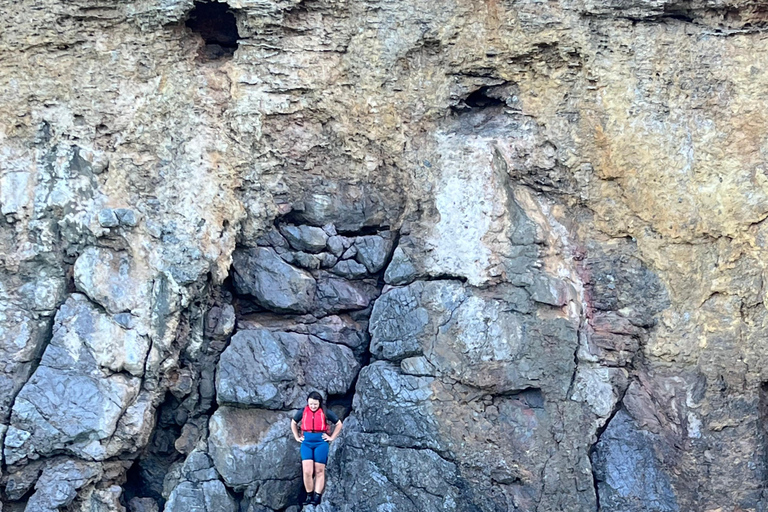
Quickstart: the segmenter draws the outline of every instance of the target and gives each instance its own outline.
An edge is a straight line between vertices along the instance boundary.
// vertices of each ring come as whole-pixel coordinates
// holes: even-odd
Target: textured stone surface
[[[263,248],[259,247],[242,252],[236,252],[234,256],[235,286],[239,293],[253,296],[260,305],[274,311],[304,313],[309,311],[315,295],[316,283],[312,276],[304,270],[298,269],[286,263],[270,248]]]
[[[537,387],[561,394],[567,392],[574,369],[574,352],[577,347],[577,326],[562,319],[534,320],[522,313],[532,310],[532,302],[523,290],[508,289],[498,294],[499,298],[472,291],[457,281],[420,282],[385,293],[376,301],[371,319],[371,351],[374,356],[398,361],[404,358],[423,355],[427,362],[440,374],[464,383],[498,393]]]
[[[242,409],[222,407],[211,417],[209,446],[213,463],[227,485],[239,491],[245,490],[252,504],[258,504],[277,510],[295,502],[301,487],[301,472],[299,448],[288,428],[290,415],[286,413],[254,409]]]
[[[104,248],[92,248],[87,249],[76,261],[74,267],[74,279],[78,290],[84,293],[95,302],[106,308],[109,312],[114,314],[134,310],[143,306],[148,302],[147,280],[133,262],[131,257],[125,253],[117,253]]]
[[[149,343],[134,332],[125,330],[90,305],[83,295],[73,295],[57,314],[53,337],[42,358],[40,365],[19,394],[14,405],[10,428],[6,434],[4,451],[7,462],[13,463],[25,457],[32,459],[65,450],[88,459],[100,460],[113,453],[109,443],[118,428],[118,422],[129,407],[138,397],[140,379],[129,373],[114,373],[122,370],[142,375]]]
[[[315,371],[339,390],[331,399],[351,417],[333,456],[324,511],[353,510],[586,510],[639,507],[638,496],[654,494],[658,510],[765,510],[768,322],[765,302],[767,223],[764,93],[768,84],[764,8],[746,1],[702,2],[611,0],[484,2],[238,0],[229,2],[241,43],[226,53],[184,24],[195,5],[191,0],[140,0],[121,2],[26,0],[4,6],[0,29],[0,432],[5,431],[0,488],[28,488],[60,488],[72,508],[115,506],[115,487],[160,501],[161,475],[176,462],[207,451],[209,419],[215,414],[217,361],[235,333],[255,327],[292,337],[318,338],[345,362],[331,370],[318,368],[277,349],[290,371],[273,378],[266,370],[252,382],[279,389],[273,407],[290,408],[317,382],[308,376]],[[277,481],[233,495],[208,466],[206,480],[180,475],[168,492],[178,509],[266,511],[289,504]],[[119,466],[82,480],[47,470],[54,464],[133,463],[134,469]],[[6,493],[0,497],[5,511],[25,507]],[[291,243],[278,230],[296,226]]]
[[[660,441],[654,438],[652,433],[638,429],[634,422],[624,410],[620,410],[608,425],[596,446],[593,460],[602,509],[636,511],[644,510],[653,511],[680,511],[669,477],[662,469],[653,448]]]
[[[216,378],[217,396],[219,403],[252,405],[276,409],[299,407],[306,399],[306,395],[312,390],[319,390],[325,394],[345,394],[350,388],[360,368],[351,349],[343,345],[324,342],[315,337],[300,334],[259,329],[239,331],[232,339],[231,345],[225,350],[220,359]]]
[[[37,510],[41,512],[56,512],[61,507],[69,505],[76,498],[78,489],[89,483],[97,480],[100,475],[100,468],[99,464],[68,461],[61,461],[47,466],[43,471],[35,486],[35,491],[27,503],[27,510]]]
[[[280,230],[290,245],[295,249],[301,251],[305,251],[315,253],[322,251],[326,245],[328,237],[324,230],[318,227],[303,225],[297,226],[289,225],[281,226]]]
[[[225,486],[220,480],[209,456],[203,451],[196,450],[189,455],[180,467],[180,480],[173,488],[169,495],[164,510],[170,512],[193,511],[210,512],[214,511],[231,512],[237,512],[237,503]]]

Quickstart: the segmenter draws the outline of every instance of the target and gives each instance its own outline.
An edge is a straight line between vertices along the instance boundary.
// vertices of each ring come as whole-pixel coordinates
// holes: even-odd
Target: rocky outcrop
[[[346,425],[331,450],[328,489],[317,511],[764,510],[766,506],[768,394],[765,297],[766,193],[763,89],[767,86],[763,8],[740,0],[720,4],[602,0],[557,2],[355,2],[138,0],[125,2],[23,0],[4,9],[0,34],[0,510],[294,512],[302,491],[297,445],[289,433],[289,417],[312,389],[321,392]]]

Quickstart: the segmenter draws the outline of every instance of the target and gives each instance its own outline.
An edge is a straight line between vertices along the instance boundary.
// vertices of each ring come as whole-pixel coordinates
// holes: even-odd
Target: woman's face
[[[310,409],[313,412],[317,411],[320,406],[320,402],[319,400],[310,398],[307,402]]]

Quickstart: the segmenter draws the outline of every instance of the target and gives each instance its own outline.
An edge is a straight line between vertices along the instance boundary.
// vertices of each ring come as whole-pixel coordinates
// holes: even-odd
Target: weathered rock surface
[[[675,511],[680,510],[669,478],[660,467],[654,448],[662,443],[650,432],[638,429],[630,416],[624,410],[620,410],[608,425],[596,446],[593,461],[598,488],[601,499],[601,508],[608,510],[617,510],[638,511],[642,510],[661,511]]]
[[[184,510],[295,511],[296,475],[272,479],[268,471],[292,472],[287,417],[311,389],[320,389],[345,418],[345,431],[333,448],[323,512],[443,510],[763,510],[767,509],[768,314],[765,297],[768,200],[764,95],[768,82],[764,8],[754,3],[597,0],[482,2],[242,0],[204,5],[230,11],[232,26],[186,24],[203,16],[192,0],[138,0],[123,2],[24,0],[4,5],[0,28],[0,439],[0,509],[7,510]]]
[[[417,283],[387,292],[376,301],[371,319],[371,352],[375,356],[397,361],[414,356],[423,356],[437,373],[465,384],[499,393],[538,387],[561,395],[567,391],[574,369],[574,353],[578,345],[577,334],[578,326],[560,318],[534,320],[524,314],[533,310],[532,301],[523,290],[510,288],[485,294],[474,292],[457,281],[430,281]]]
[[[148,283],[133,263],[131,257],[125,253],[116,253],[108,249],[103,248],[89,247],[79,257],[74,265],[74,274],[75,286],[92,300],[106,308],[108,312],[115,314],[129,312],[145,305],[148,301]]]
[[[62,507],[71,504],[77,496],[77,491],[87,484],[96,481],[100,477],[101,469],[99,464],[69,461],[64,460],[47,466],[42,472],[35,486],[35,491],[27,503],[27,510],[38,510],[42,512],[56,512]]]
[[[176,512],[185,511],[200,511],[205,512],[217,510],[224,512],[235,512],[238,504],[220,480],[208,456],[203,452],[193,452],[184,463],[181,470],[182,479],[170,494],[164,510]]]
[[[309,312],[315,295],[316,283],[313,277],[305,271],[294,267],[286,263],[270,248],[259,247],[243,252],[236,252],[234,256],[235,282],[236,290],[241,294],[253,296],[261,306],[276,312],[303,313]]]
[[[299,448],[288,428],[289,413],[253,409],[242,409],[222,407],[211,417],[209,447],[214,465],[226,484],[237,491],[244,491],[253,506],[257,504],[278,511],[295,502],[302,486],[301,479]]]
[[[260,329],[240,331],[232,337],[231,345],[223,352],[217,368],[216,385],[218,402],[222,404],[241,404],[276,409],[298,408],[304,403],[310,390],[319,390],[326,394],[344,394],[348,392],[360,368],[351,349],[344,345],[328,343],[310,335]]]
[[[38,368],[18,395],[13,408],[10,427],[5,437],[4,451],[7,462],[12,464],[24,458],[34,459],[64,450],[87,459],[100,460],[116,453],[121,448],[110,445],[120,420],[130,405],[137,400],[143,371],[149,343],[134,331],[127,331],[92,306],[83,295],[73,295],[58,312],[51,342],[46,349]]]

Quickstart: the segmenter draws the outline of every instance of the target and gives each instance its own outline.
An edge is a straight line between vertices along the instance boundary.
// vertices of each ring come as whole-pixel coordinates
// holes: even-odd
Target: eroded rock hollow
[[[289,432],[290,417],[316,389],[344,422],[343,434],[331,445],[327,490],[316,512],[768,511],[768,331],[765,296],[768,232],[767,5],[741,0],[702,2],[607,0],[520,1],[178,0],[3,0],[0,41],[0,511],[54,512],[295,512],[303,491],[298,445]]]

